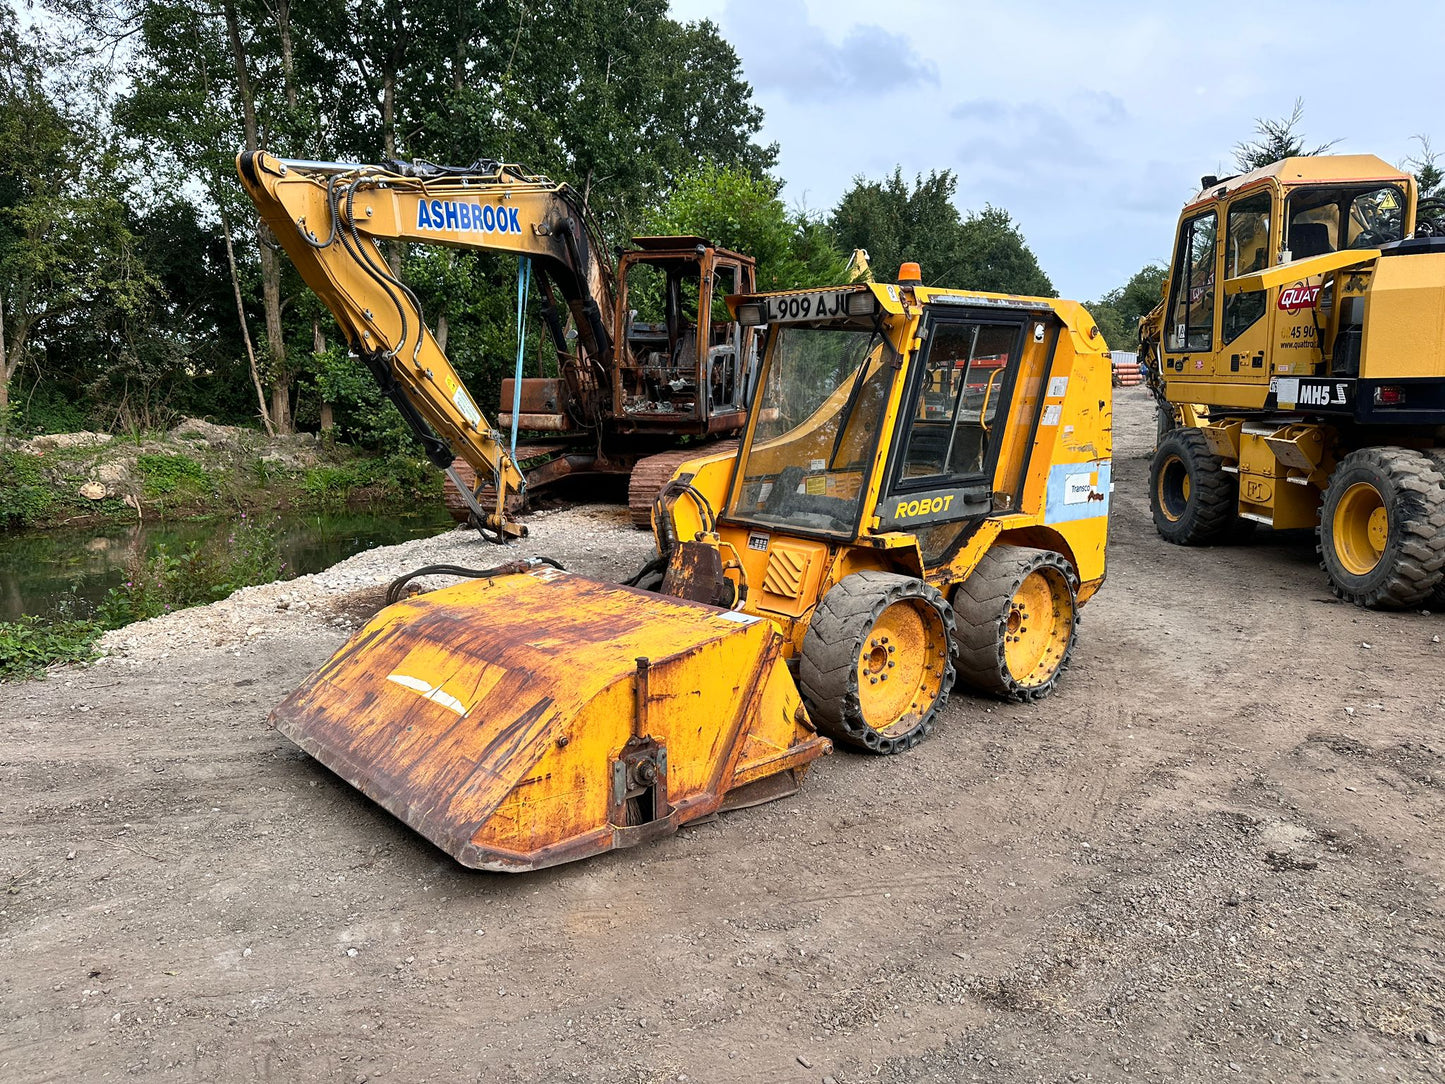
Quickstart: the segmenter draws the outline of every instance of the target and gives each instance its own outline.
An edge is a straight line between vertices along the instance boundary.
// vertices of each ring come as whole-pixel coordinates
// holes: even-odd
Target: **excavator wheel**
[[[1445,613],[1445,576],[1442,576],[1433,593],[1425,602],[1425,608],[1435,613]],[[1437,470],[1445,476],[1445,449],[1436,449],[1427,453],[1435,464]]]
[[[1340,598],[1367,607],[1398,609],[1421,605],[1434,596],[1445,572],[1445,477],[1436,461],[1423,452],[1397,447],[1372,447],[1353,451],[1341,460],[1325,488],[1317,531],[1318,552],[1334,593]]]
[[[864,571],[848,575],[828,591],[814,613],[804,638],[798,672],[800,687],[812,718],[822,732],[839,742],[876,753],[894,754],[913,747],[931,730],[939,710],[945,704],[955,676],[950,644],[954,629],[954,615],[940,593],[917,578],[879,571]]]
[[[1220,458],[1212,453],[1204,436],[1195,428],[1184,427],[1169,432],[1160,439],[1151,465],[1151,507],[1156,530],[1165,540],[1178,545],[1206,545],[1225,539],[1237,517],[1237,479],[1223,470]]]
[[[1020,702],[1040,699],[1052,690],[1070,662],[1077,620],[1076,573],[1066,558],[1053,551],[1000,544],[989,551],[954,593],[956,656],[959,679],[976,690]]]

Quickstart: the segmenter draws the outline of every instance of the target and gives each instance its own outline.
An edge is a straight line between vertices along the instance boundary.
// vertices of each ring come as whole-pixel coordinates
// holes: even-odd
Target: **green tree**
[[[100,358],[114,358],[155,292],[156,282],[138,257],[119,189],[117,156],[102,121],[102,81],[94,68],[66,61],[56,42],[38,25],[21,32],[13,8],[0,7],[0,434],[9,421],[11,384],[23,366],[56,363],[65,343],[82,342]]]
[[[1255,138],[1237,143],[1234,150],[1236,165],[1242,174],[1289,157],[1325,154],[1338,143],[1338,139],[1321,144],[1307,150],[1305,138],[1298,130],[1303,120],[1303,98],[1296,98],[1289,117],[1277,118],[1255,118]]]
[[[752,255],[758,262],[758,287],[763,290],[788,289],[843,281],[847,262],[819,218],[805,211],[789,212],[778,195],[780,183],[770,178],[756,176],[742,168],[706,164],[681,177],[663,203],[648,214],[643,225],[648,234],[696,234],[728,248]]]
[[[1445,198],[1445,172],[1440,167],[1438,151],[1434,153],[1430,138],[1424,135],[1418,135],[1412,138],[1420,144],[1420,150],[1415,156],[1406,158],[1405,165],[1415,176],[1418,187],[1418,196],[1420,200]]]
[[[1109,346],[1114,349],[1132,351],[1138,348],[1138,321],[1159,303],[1162,289],[1167,277],[1167,268],[1157,263],[1149,263],[1132,276],[1127,283],[1108,292],[1099,299],[1086,305]]]
[[[844,251],[866,248],[876,275],[886,281],[903,261],[919,262],[926,283],[956,288],[1055,297],[1052,284],[1007,211],[989,205],[962,218],[953,202],[958,180],[951,170],[935,171],[916,177],[911,188],[897,168],[881,182],[858,176],[832,212],[830,225]]]

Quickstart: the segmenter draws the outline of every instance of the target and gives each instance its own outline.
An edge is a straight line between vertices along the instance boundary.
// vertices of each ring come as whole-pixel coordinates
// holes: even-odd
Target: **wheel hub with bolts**
[[[1032,548],[1002,545],[986,554],[972,574],[955,591],[959,677],[978,690],[1018,700],[1034,700],[1050,692],[1067,665],[1073,642],[1076,619],[1075,579],[1072,567],[1059,554]]]
[[[1445,578],[1445,477],[1434,455],[1408,448],[1375,445],[1345,454],[1330,476],[1322,498],[1318,530],[1318,552],[1335,595],[1360,605],[1398,609],[1412,607],[1430,601]]]
[[[870,570],[845,576],[826,595],[810,621],[799,663],[799,680],[811,715],[823,732],[844,743],[879,753],[896,753],[915,745],[930,729],[940,707],[946,702],[954,674],[951,658],[953,613],[936,589],[913,577]]]

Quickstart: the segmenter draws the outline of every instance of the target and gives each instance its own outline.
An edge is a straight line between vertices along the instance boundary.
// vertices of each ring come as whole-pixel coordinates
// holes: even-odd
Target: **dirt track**
[[[798,797],[725,817],[649,847],[521,878],[467,873],[267,729],[268,709],[339,645],[345,633],[310,614],[288,614],[288,628],[0,688],[0,881],[0,1080],[666,1081],[808,1081],[1445,1080],[1445,735],[1445,617],[1365,612],[1333,603],[1305,538],[1211,551],[1168,548],[1151,530],[1145,493],[1152,415],[1144,392],[1119,393],[1110,581],[1086,612],[1073,670],[1051,700],[1014,707],[958,696],[927,743],[896,759],[837,754],[821,762]],[[608,570],[644,549],[617,508]],[[537,546],[567,525],[554,516]]]

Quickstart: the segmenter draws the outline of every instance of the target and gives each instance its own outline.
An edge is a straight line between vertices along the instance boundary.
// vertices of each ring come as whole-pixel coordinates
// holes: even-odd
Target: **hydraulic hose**
[[[444,575],[468,578],[480,578],[487,579],[526,572],[540,565],[547,565],[566,572],[562,564],[550,557],[534,557],[522,560],[509,562],[487,569],[474,569],[448,564],[438,564],[423,566],[393,580],[386,590],[386,603],[390,605],[400,601],[407,585],[417,578],[430,575]]]

